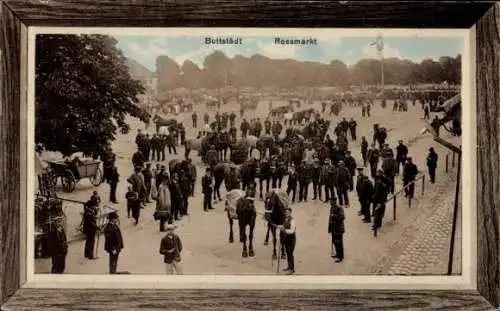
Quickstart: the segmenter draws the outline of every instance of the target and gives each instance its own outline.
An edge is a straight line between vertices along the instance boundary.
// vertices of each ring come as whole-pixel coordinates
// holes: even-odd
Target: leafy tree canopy
[[[145,89],[141,82],[133,79],[126,64],[126,59],[116,45],[116,39],[103,35],[39,35],[36,39],[35,97],[36,105],[36,124],[35,137],[36,143],[42,143],[47,150],[59,151],[65,155],[80,151],[88,155],[101,153],[107,144],[115,139],[118,130],[125,135],[130,129],[125,119],[128,114],[145,122],[150,118],[149,114],[138,107],[138,95],[144,93]]]

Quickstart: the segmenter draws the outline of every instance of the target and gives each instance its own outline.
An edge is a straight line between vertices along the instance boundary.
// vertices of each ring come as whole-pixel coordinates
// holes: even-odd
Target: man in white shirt
[[[294,250],[296,242],[296,226],[294,218],[292,216],[292,210],[289,206],[285,211],[285,219],[284,224],[278,227],[283,234],[284,238],[284,242],[288,266],[285,270],[289,275],[295,273],[294,264]]]

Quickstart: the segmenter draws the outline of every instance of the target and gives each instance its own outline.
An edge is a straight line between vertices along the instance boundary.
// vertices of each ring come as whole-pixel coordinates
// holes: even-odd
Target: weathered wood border
[[[5,301],[15,293],[2,308],[6,310],[76,309],[83,310],[112,309],[116,310],[135,309],[217,310],[229,309],[346,310],[488,310],[500,304],[499,245],[498,206],[500,202],[499,179],[498,103],[500,102],[498,8],[491,3],[449,2],[414,3],[377,1],[370,2],[348,1],[346,5],[335,1],[300,2],[252,1],[186,1],[182,2],[134,0],[128,1],[74,1],[28,0],[24,1],[3,1],[2,6],[2,38],[1,43],[2,103],[0,110],[0,186],[2,228],[0,238],[2,242],[0,267],[1,301]],[[368,291],[278,290],[268,291],[242,290],[236,291],[216,290],[123,290],[19,289],[25,281],[24,270],[20,268],[20,254],[24,254],[20,244],[20,197],[20,170],[21,68],[23,54],[21,50],[22,30],[23,26],[147,26],[164,27],[169,26],[258,27],[383,27],[406,28],[469,28],[475,24],[477,28],[477,70],[478,198],[478,292],[450,291]]]

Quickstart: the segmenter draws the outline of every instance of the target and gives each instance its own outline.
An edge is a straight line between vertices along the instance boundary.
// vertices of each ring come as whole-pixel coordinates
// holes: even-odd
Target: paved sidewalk
[[[422,227],[414,240],[391,267],[388,273],[391,275],[433,275],[446,274],[448,262],[448,255],[452,230],[452,226],[454,202],[455,190],[451,187],[443,199],[438,205],[436,211],[425,223]],[[458,224],[455,239],[455,252],[453,268],[453,274],[461,274],[461,218],[458,214],[457,222]]]

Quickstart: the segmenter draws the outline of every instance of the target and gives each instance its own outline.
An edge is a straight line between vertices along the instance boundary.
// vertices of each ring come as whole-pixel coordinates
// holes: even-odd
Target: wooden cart
[[[88,160],[70,161],[61,160],[57,161],[48,161],[50,167],[53,172],[54,178],[53,182],[56,184],[59,177],[64,191],[69,192],[73,192],[77,183],[84,178],[88,178],[93,186],[99,186],[103,181],[103,174],[100,165],[102,161],[94,160]]]

